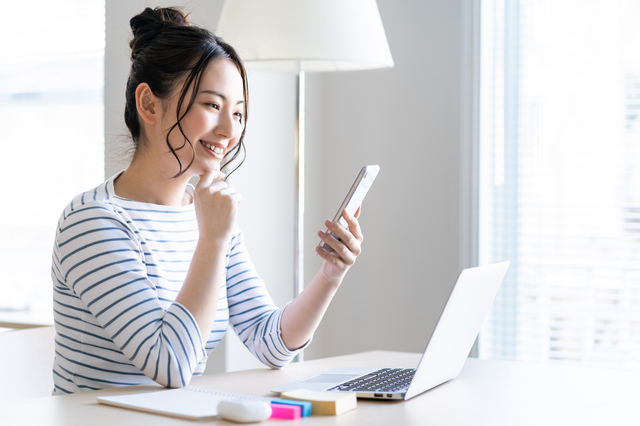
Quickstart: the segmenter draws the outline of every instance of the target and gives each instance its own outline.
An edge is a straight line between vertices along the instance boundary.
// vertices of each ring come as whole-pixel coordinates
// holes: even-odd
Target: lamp
[[[296,136],[294,154],[296,165],[294,232],[294,297],[302,292],[304,284],[303,224],[304,220],[304,168],[305,72],[343,71],[393,67],[393,61],[375,0],[226,0],[223,8],[216,32],[234,47],[249,69],[258,70],[288,71],[297,73],[297,107]]]

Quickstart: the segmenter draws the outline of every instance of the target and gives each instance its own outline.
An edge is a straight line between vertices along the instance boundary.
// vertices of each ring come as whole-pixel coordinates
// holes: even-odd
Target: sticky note
[[[301,407],[301,413],[302,417],[306,417],[310,415],[312,407],[312,403],[308,401],[299,401],[280,398],[273,398],[270,403],[289,405],[296,405]]]
[[[296,405],[291,405],[277,404],[271,403],[272,413],[271,418],[286,419],[290,419],[292,420],[301,418],[301,407]]]

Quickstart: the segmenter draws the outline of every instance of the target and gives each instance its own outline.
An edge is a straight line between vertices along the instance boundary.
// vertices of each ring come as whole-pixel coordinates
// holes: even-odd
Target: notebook
[[[336,368],[300,381],[295,382],[270,390],[279,393],[300,389],[356,393],[357,398],[390,399],[407,400],[454,378],[459,374],[471,349],[485,317],[505,276],[510,262],[500,263],[462,270],[455,284],[416,369],[390,368]]]
[[[193,420],[202,420],[217,417],[217,407],[219,402],[225,400],[258,400],[270,403],[272,398],[254,396],[220,391],[195,387],[185,387],[185,388],[143,393],[113,396],[97,397],[97,401],[102,404],[152,413]]]

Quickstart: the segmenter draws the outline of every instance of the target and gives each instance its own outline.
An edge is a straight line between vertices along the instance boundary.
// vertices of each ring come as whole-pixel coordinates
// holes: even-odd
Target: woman
[[[235,222],[241,195],[226,184],[223,170],[244,148],[243,141],[247,115],[248,91],[245,69],[234,49],[206,30],[189,25],[185,14],[172,8],[147,9],[129,21],[133,32],[130,74],[126,90],[125,120],[136,148],[130,167],[96,188],[77,196],[66,208],[59,221],[53,255],[54,310],[56,331],[54,372],[55,395],[118,386],[155,382],[168,387],[187,386],[192,375],[203,373],[207,357],[223,337],[229,323],[250,351],[267,366],[279,369],[288,363],[310,340],[337,288],[360,252],[362,236],[356,217],[343,214],[349,225],[348,231],[329,221],[324,224],[343,241],[336,240],[321,231],[317,234],[336,251],[333,255],[318,247],[317,253],[325,262],[304,292],[284,308],[276,308],[246,253],[242,234]],[[201,177],[195,189],[188,182],[193,176]]]

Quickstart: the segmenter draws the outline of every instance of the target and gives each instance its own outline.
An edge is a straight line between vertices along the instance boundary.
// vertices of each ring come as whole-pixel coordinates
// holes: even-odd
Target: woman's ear
[[[159,119],[159,115],[158,114],[160,110],[159,105],[160,101],[153,93],[147,83],[142,83],[137,86],[135,93],[136,105],[137,111],[141,118],[148,124],[153,125],[157,123]]]

